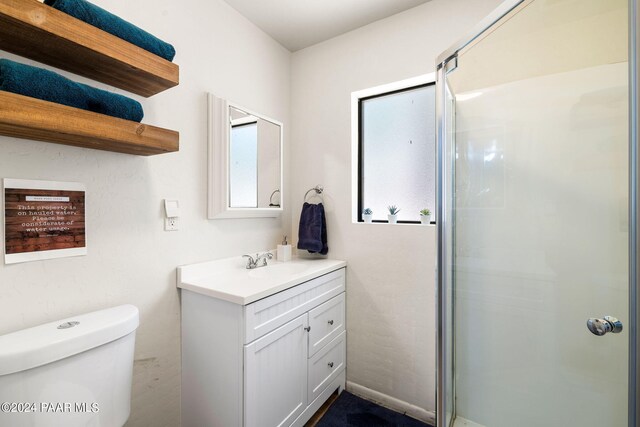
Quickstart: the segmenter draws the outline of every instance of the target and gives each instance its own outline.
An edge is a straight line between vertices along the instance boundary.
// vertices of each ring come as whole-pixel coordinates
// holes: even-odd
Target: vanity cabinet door
[[[304,314],[257,340],[245,346],[244,398],[245,397],[244,415],[246,427],[265,427],[288,426],[307,408],[307,381],[308,315]]]

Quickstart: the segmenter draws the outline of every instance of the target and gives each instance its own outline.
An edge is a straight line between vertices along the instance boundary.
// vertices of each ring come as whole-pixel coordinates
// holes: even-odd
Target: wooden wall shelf
[[[158,93],[179,84],[179,67],[171,62],[35,0],[0,0],[0,49],[25,57],[147,97]]]
[[[179,136],[178,132],[112,117],[16,94],[0,91],[0,134],[13,137],[24,138],[95,149],[145,156],[179,151]]]

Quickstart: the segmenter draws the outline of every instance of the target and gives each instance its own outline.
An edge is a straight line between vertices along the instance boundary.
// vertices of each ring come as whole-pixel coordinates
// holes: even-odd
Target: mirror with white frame
[[[283,173],[282,168],[283,138],[283,127],[282,123],[233,104],[224,99],[208,94],[209,112],[209,171],[208,182],[209,192],[208,219],[233,218],[276,217],[283,211],[282,200]]]

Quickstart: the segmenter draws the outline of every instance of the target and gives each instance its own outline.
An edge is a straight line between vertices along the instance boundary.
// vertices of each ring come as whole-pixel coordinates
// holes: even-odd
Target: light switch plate
[[[180,216],[180,212],[179,201],[175,199],[165,199],[164,201],[166,218],[167,217],[169,218],[174,217],[178,217]]]

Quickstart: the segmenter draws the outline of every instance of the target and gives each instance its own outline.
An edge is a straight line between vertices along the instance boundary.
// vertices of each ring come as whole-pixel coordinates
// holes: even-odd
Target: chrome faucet
[[[253,269],[264,266],[267,266],[267,259],[272,259],[274,255],[270,252],[266,252],[262,254],[256,254],[255,260],[251,255],[244,255],[242,256],[248,258],[247,260],[246,269]],[[259,262],[261,259],[263,263],[259,264]]]

